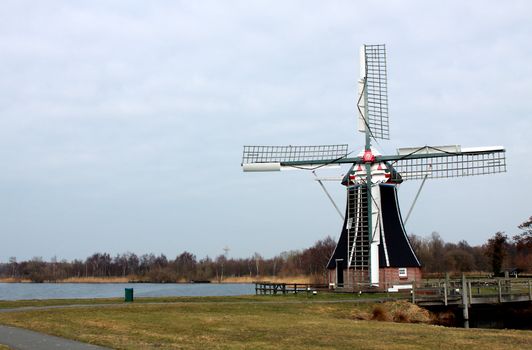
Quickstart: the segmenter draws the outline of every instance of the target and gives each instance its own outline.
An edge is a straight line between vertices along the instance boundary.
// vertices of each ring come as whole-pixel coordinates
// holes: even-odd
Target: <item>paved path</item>
[[[103,350],[107,348],[97,346],[62,338],[48,335],[24,329],[0,325],[0,344],[6,345],[15,350],[55,350],[59,349],[78,350]]]

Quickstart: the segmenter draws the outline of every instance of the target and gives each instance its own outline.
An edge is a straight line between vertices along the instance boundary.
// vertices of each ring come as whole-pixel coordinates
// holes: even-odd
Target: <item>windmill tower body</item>
[[[345,216],[339,240],[327,266],[330,286],[361,290],[369,288],[386,289],[405,282],[412,282],[421,279],[421,264],[410,244],[404,226],[397,198],[397,185],[405,180],[425,180],[429,179],[492,174],[506,171],[505,149],[501,146],[465,148],[457,145],[447,146],[429,146],[400,148],[395,155],[381,155],[371,144],[372,140],[389,138],[386,56],[384,45],[364,45],[361,49],[361,77],[358,83],[358,131],[365,133],[365,147],[356,157],[350,157],[347,144],[311,146],[244,146],[242,165],[244,171],[277,171],[288,168],[311,170],[342,164],[352,165],[341,181],[346,188],[346,205]]]
[[[366,187],[359,185],[350,186],[347,190],[347,202],[345,220],[337,245],[327,265],[329,272],[329,283],[334,286],[358,289],[365,289],[369,286],[378,286],[386,289],[392,287],[396,284],[419,280],[421,276],[421,264],[411,246],[406,234],[398,204],[396,184],[380,183],[372,187],[372,193],[374,204],[375,229],[371,241],[363,237],[366,229],[364,200],[367,198]]]

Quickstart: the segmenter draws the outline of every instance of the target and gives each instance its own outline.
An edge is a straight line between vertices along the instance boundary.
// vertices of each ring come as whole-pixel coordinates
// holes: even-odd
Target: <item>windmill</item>
[[[358,83],[357,107],[358,111],[358,131],[365,133],[365,145],[363,150],[353,157],[346,144],[307,146],[244,146],[242,162],[243,171],[277,171],[289,168],[310,170],[350,163],[350,169],[341,180],[347,191],[346,213],[340,237],[335,250],[328,263],[329,283],[353,288],[372,287],[386,288],[396,282],[411,282],[421,277],[421,264],[411,246],[405,231],[397,199],[397,185],[406,180],[422,180],[444,178],[492,174],[506,171],[505,150],[503,146],[463,148],[459,145],[443,146],[430,146],[399,148],[394,155],[381,155],[372,145],[372,140],[389,139],[389,126],[387,84],[386,51],[384,45],[362,45],[360,52],[360,79]]]

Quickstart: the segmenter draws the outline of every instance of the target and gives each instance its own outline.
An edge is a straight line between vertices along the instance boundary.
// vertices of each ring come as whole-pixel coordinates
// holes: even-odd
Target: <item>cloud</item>
[[[386,152],[408,145],[459,143],[468,146],[502,144],[508,146],[509,172],[505,175],[433,182],[422,195],[409,224],[410,231],[423,235],[438,229],[445,240],[465,239],[477,245],[498,229],[510,232],[528,215],[526,200],[532,194],[527,186],[518,185],[531,170],[524,160],[530,156],[530,95],[532,80],[529,13],[532,7],[525,1],[511,1],[502,8],[498,2],[475,1],[434,4],[421,1],[332,2],[298,1],[279,4],[268,2],[142,2],[138,1],[74,3],[66,1],[47,3],[16,1],[2,4],[0,27],[0,160],[5,166],[0,175],[0,206],[6,218],[0,222],[3,237],[30,237],[31,245],[14,239],[0,248],[0,258],[42,256],[81,257],[100,250],[174,253],[186,249],[200,255],[217,255],[225,245],[231,246],[233,255],[245,256],[259,250],[266,256],[285,250],[301,248],[341,228],[335,213],[308,173],[242,174],[239,167],[242,144],[309,144],[349,142],[356,151],[363,143],[355,128],[355,94],[358,75],[358,47],[364,43],[386,43],[388,51],[391,139],[378,145]],[[413,183],[401,186],[402,210],[407,210],[417,185]],[[334,196],[343,202],[342,186],[330,186]]]

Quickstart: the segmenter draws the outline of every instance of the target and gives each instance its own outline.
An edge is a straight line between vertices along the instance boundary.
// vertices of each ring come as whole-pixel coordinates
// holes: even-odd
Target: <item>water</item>
[[[476,304],[469,307],[469,328],[511,329],[532,330],[532,304],[529,302],[510,302],[498,304]],[[438,324],[451,327],[456,327],[460,328],[464,327],[464,323],[462,309],[457,306],[431,306],[426,308],[435,314],[442,317],[438,317],[439,321]]]
[[[0,283],[0,300],[50,299],[104,298],[124,297],[124,288],[134,288],[134,297],[157,297],[180,296],[225,296],[248,295],[256,293],[253,284],[173,284],[147,283],[36,283]]]

